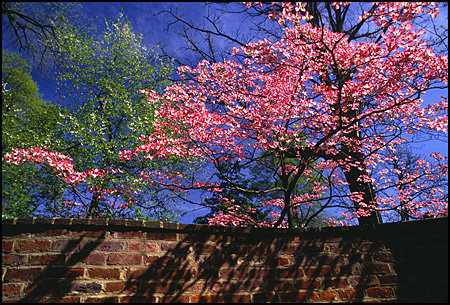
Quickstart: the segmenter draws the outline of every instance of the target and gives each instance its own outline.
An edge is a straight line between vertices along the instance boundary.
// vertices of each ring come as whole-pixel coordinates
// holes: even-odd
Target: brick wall
[[[219,227],[124,220],[86,219],[11,219],[2,221],[2,302],[28,301],[44,302],[260,302],[448,302],[448,218],[369,226],[290,230]]]

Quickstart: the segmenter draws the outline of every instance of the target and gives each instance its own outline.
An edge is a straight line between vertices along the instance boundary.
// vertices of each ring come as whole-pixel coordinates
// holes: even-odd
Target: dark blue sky
[[[159,12],[171,10],[179,15],[183,14],[185,20],[192,21],[195,25],[199,25],[203,22],[202,17],[207,15],[208,10],[212,12],[216,9],[220,8],[221,4],[211,4],[207,5],[202,2],[82,2],[80,12],[87,21],[92,21],[100,35],[105,25],[104,20],[116,20],[122,11],[124,15],[130,22],[133,28],[134,34],[144,34],[143,43],[147,47],[152,48],[159,44],[163,47],[167,53],[181,60],[189,59],[194,60],[183,48],[185,44],[184,40],[175,33],[180,28],[179,24],[175,24],[168,27],[175,19],[167,13],[161,13]],[[56,101],[56,97],[54,94],[54,88],[55,84],[47,79],[42,79],[37,73],[33,73],[33,78],[38,84],[44,99],[48,101]],[[224,31],[242,29],[240,25],[243,19],[234,14],[224,18]],[[226,45],[217,40],[217,50]]]

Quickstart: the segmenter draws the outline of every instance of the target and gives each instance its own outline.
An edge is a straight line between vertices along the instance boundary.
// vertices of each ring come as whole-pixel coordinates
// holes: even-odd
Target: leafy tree
[[[37,146],[49,146],[56,150],[61,148],[56,137],[60,115],[64,109],[41,99],[37,85],[30,76],[31,69],[24,59],[17,54],[2,50],[2,153],[12,152],[13,147],[31,148]],[[7,217],[30,217],[43,202],[54,201],[61,195],[59,190],[55,188],[53,179],[40,177],[35,168],[27,164],[16,166],[11,165],[2,160],[2,216]]]
[[[53,210],[47,213],[57,216],[156,219],[165,221],[176,219],[181,214],[173,202],[173,197],[182,195],[155,188],[139,179],[141,174],[148,170],[173,168],[180,172],[189,160],[177,158],[158,160],[142,158],[128,162],[127,150],[139,145],[141,137],[152,132],[151,122],[155,119],[154,112],[158,105],[148,103],[140,91],[149,88],[158,91],[167,85],[169,76],[172,72],[172,63],[159,58],[156,49],[148,49],[142,45],[142,36],[134,34],[130,23],[121,16],[115,21],[107,21],[105,29],[101,38],[82,33],[72,24],[64,24],[55,29],[55,35],[49,38],[46,43],[52,46],[51,51],[57,53],[57,79],[59,86],[58,90],[61,100],[71,100],[71,109],[61,115],[61,140],[66,144],[63,149],[58,148],[59,153],[51,153],[48,148],[15,149],[12,154],[8,152],[6,159],[15,154],[24,154],[30,159],[16,158],[8,161],[15,164],[23,163],[25,159],[39,168],[45,176],[47,167],[52,170],[52,177],[63,193],[58,199],[59,204],[53,206]],[[170,130],[166,130],[170,139]]]
[[[345,215],[351,218],[357,217],[360,224],[381,222],[381,212],[390,209],[373,180],[376,176],[375,172],[381,168],[394,171],[387,165],[384,152],[394,146],[411,141],[404,134],[432,134],[442,139],[447,129],[446,99],[422,108],[422,97],[426,90],[446,88],[448,57],[434,53],[423,41],[424,29],[416,30],[408,20],[426,14],[437,16],[435,8],[423,8],[421,4],[409,3],[396,4],[386,3],[377,4],[360,16],[357,23],[343,34],[338,23],[331,31],[322,25],[320,19],[313,22],[310,11],[302,4],[293,5],[284,3],[282,15],[274,17],[281,23],[289,20],[293,26],[287,27],[281,40],[273,42],[266,39],[233,50],[233,54],[245,54],[245,65],[237,61],[225,60],[221,63],[200,62],[195,69],[187,67],[179,68],[181,76],[191,81],[169,87],[164,95],[149,93],[149,101],[163,104],[159,111],[156,126],[172,126],[178,136],[174,139],[167,139],[163,133],[155,132],[136,150],[155,156],[201,156],[219,172],[222,162],[256,163],[261,161],[258,152],[267,151],[277,160],[272,171],[281,182],[280,188],[257,191],[262,194],[278,191],[282,192],[281,212],[275,227],[286,221],[288,227],[294,227],[294,207],[313,199],[310,194],[296,196],[292,193],[300,178],[306,176],[308,167],[315,162],[330,183],[328,199],[322,208],[338,207],[349,211]],[[160,181],[161,185],[183,189],[200,187],[210,191],[220,191],[226,185],[212,181],[205,181],[201,184],[180,179],[176,181]],[[430,215],[439,216],[446,214],[446,203],[435,197],[408,207],[411,212],[434,205]],[[336,3],[330,7],[337,19],[345,10],[345,4]],[[390,196],[392,202],[403,202],[405,195],[396,190]],[[398,180],[389,182],[392,189],[404,182]],[[371,29],[367,33],[359,34],[359,29],[363,27]],[[435,170],[446,172],[445,162]],[[427,172],[428,178],[439,174],[432,170]],[[435,161],[447,158],[435,153]],[[299,145],[301,139],[306,139],[306,145]],[[362,41],[373,36],[374,42]],[[289,159],[295,159],[294,167],[289,163]],[[177,125],[188,126],[182,129],[176,129]],[[188,140],[193,143],[190,147],[185,144]]]
[[[48,43],[58,45],[59,56],[64,59],[58,65],[59,93],[62,99],[70,99],[72,103],[71,113],[64,116],[64,130],[75,169],[84,171],[95,168],[102,172],[120,168],[120,173],[108,174],[89,185],[91,195],[74,190],[72,194],[87,208],[82,215],[91,216],[144,218],[147,213],[159,219],[177,218],[176,210],[167,208],[168,197],[146,185],[137,183],[136,176],[142,171],[159,167],[181,166],[181,160],[173,159],[155,162],[145,158],[125,163],[119,155],[119,151],[130,149],[138,145],[140,136],[151,133],[150,124],[154,119],[154,112],[158,105],[149,104],[139,91],[145,89],[159,90],[169,84],[168,79],[173,70],[170,62],[161,60],[158,56],[156,49],[148,49],[142,45],[142,37],[134,33],[130,24],[122,15],[115,21],[108,21],[101,38],[78,35],[79,31],[75,27],[68,25],[64,28],[58,28],[57,39]],[[104,196],[111,190],[117,190],[122,196]],[[130,191],[139,192],[133,196]]]

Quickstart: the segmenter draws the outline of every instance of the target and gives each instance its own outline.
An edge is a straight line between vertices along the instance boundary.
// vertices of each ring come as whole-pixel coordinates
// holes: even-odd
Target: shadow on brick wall
[[[101,286],[97,283],[92,283],[86,284],[76,283],[76,279],[84,276],[84,268],[74,266],[79,262],[81,262],[89,256],[92,251],[96,250],[105,238],[106,231],[96,232],[97,239],[87,241],[81,236],[77,239],[60,239],[53,242],[51,250],[59,251],[55,254],[37,255],[31,255],[29,259],[29,264],[36,265],[45,265],[45,267],[28,268],[25,272],[18,269],[15,273],[20,277],[20,273],[24,274],[33,281],[27,285],[24,292],[26,296],[20,300],[19,303],[39,302],[43,301],[46,297],[58,298],[62,299],[69,291],[77,291],[83,293],[97,293],[101,290]],[[37,236],[47,236],[63,234],[68,231],[64,229],[48,230],[48,228],[43,226],[35,226],[32,231]],[[29,228],[17,227],[7,233],[11,236],[22,234]],[[15,277],[14,272],[6,275],[6,279],[10,276]]]
[[[187,294],[192,295],[191,302],[320,302],[328,301],[359,302],[374,300],[389,302],[445,302],[448,298],[448,272],[447,267],[448,247],[442,237],[433,237],[434,231],[427,232],[410,230],[392,231],[390,227],[373,230],[356,228],[350,233],[337,230],[337,234],[312,233],[273,235],[262,230],[257,234],[225,234],[211,235],[209,228],[200,229],[195,226],[196,234],[185,234],[181,241],[167,245],[163,256],[146,256],[148,267],[130,271],[127,281],[122,291],[135,292],[127,301],[188,302]],[[418,234],[425,236],[417,239]],[[423,258],[425,253],[430,259]]]
[[[163,229],[155,224],[137,224],[95,225],[20,225],[8,226],[3,250],[4,280],[4,298],[6,286],[25,285],[20,294],[19,302],[131,302],[229,302],[233,303],[296,302],[448,302],[448,223],[447,219],[363,227],[308,229],[304,230],[262,229],[165,224]],[[15,291],[10,297],[6,291],[7,301],[13,301]]]

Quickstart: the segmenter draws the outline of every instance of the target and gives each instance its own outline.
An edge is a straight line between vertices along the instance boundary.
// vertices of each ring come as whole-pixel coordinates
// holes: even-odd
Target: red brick
[[[252,280],[248,281],[248,280],[239,284],[238,289],[238,291],[258,291],[262,289],[263,288],[264,282],[260,280]]]
[[[8,254],[2,254],[2,265],[14,266],[15,265],[23,265],[25,264],[27,259],[27,255]]]
[[[8,251],[12,251],[13,249],[14,241],[2,241],[2,252]]]
[[[178,240],[177,239],[177,237],[176,233],[161,233],[147,232],[147,239],[154,240],[174,241]]]
[[[329,291],[317,292],[315,291],[311,292],[311,296],[310,297],[312,301],[326,301],[335,300],[335,291],[331,290],[327,290]]]
[[[160,277],[158,273],[156,272],[151,272],[150,273],[149,268],[145,267],[141,268],[129,268],[126,273],[126,278],[131,279],[159,279]]]
[[[157,243],[153,242],[132,241],[128,241],[128,250],[131,251],[137,251],[154,252],[159,251],[159,246]]]
[[[5,280],[9,281],[14,280],[33,280],[37,279],[40,275],[43,269],[44,268],[20,268],[22,269],[16,268],[12,268],[8,269],[5,276]]]
[[[29,261],[30,265],[50,265],[48,264],[57,265],[61,265],[65,263],[65,256],[60,254],[46,254],[42,255],[30,255],[30,259]]]
[[[135,295],[131,296],[122,296],[121,299],[121,303],[156,303],[157,301],[157,297],[155,296],[146,296],[138,295]]]
[[[126,282],[107,282],[105,285],[105,292],[120,292],[125,288]]]
[[[179,255],[186,255],[190,253],[191,252],[190,245],[186,244],[172,243],[161,243],[161,250],[163,251],[170,252],[170,254]]]
[[[246,291],[256,291],[260,290],[263,286],[263,281],[257,280],[255,281],[246,281],[238,283],[222,282],[218,282],[214,283],[212,287],[212,291],[217,292],[225,292]]]
[[[236,289],[236,284],[228,282],[215,282],[212,287],[212,291],[217,292],[234,292]]]
[[[247,294],[243,294],[241,295],[237,294],[233,294],[231,295],[225,295],[223,296],[224,302],[229,303],[251,303],[251,296]]]
[[[102,285],[100,283],[96,282],[84,283],[86,282],[71,282],[67,290],[67,293],[79,293],[96,294],[100,293],[102,289]]]
[[[88,271],[89,275],[91,278],[108,279],[119,279],[120,277],[120,269],[114,268],[89,268]]]
[[[53,241],[52,248],[52,250],[62,251],[66,252],[71,251],[78,251],[90,246],[88,244],[92,242],[88,240],[67,240],[63,239],[65,240],[57,240]]]
[[[287,293],[280,293],[280,302],[305,302],[308,295],[308,293],[304,292],[289,292]]]
[[[140,291],[140,283],[138,282],[127,282],[125,286],[123,287],[122,291],[130,292],[132,293],[136,293]]]
[[[217,250],[217,249],[216,245],[210,245],[201,244],[194,246],[194,250],[196,254],[211,254],[216,252]]]
[[[276,249],[270,246],[256,245],[254,246],[249,246],[247,252],[249,256],[261,256],[270,255],[274,254],[275,250]]]
[[[304,273],[302,269],[279,269],[278,272],[278,278],[300,278],[304,276]]]
[[[82,262],[88,265],[104,265],[106,260],[106,254],[102,253],[89,253],[86,257],[82,259]]]
[[[377,277],[382,285],[385,284],[397,284],[398,282],[398,276],[395,274],[391,275],[378,275]]]
[[[220,244],[229,244],[233,242],[233,237],[229,235],[218,235],[212,234],[214,235],[210,235],[206,238],[210,241]],[[195,236],[194,236],[186,234],[180,234],[181,240],[187,240],[197,237]]]
[[[22,286],[21,284],[3,284],[2,287],[2,296],[4,297],[20,295],[21,290]]]
[[[364,276],[352,276],[348,278],[349,283],[354,287],[365,287],[376,286],[380,285],[380,283],[377,277],[378,276],[372,275]]]
[[[360,264],[350,264],[352,265],[338,266],[332,266],[332,274],[335,276],[343,276],[356,275],[360,275],[361,273],[361,268]]]
[[[377,252],[373,254],[373,259],[377,261],[393,261],[395,258],[393,253],[385,251],[381,252]]]
[[[192,298],[192,302],[195,303],[217,303],[222,302],[222,296],[218,295],[193,295]]]
[[[84,303],[118,303],[119,301],[119,297],[115,296],[107,296],[103,297],[89,297],[85,298]]]
[[[391,272],[388,264],[386,263],[374,263],[370,262],[362,265],[362,273],[365,274],[372,274],[385,273],[389,273]]]
[[[328,287],[338,288],[342,288],[350,286],[349,285],[348,281],[345,279],[334,279],[329,281],[325,280]]]
[[[322,267],[320,267],[304,268],[304,272],[305,274],[308,278],[315,277],[320,277],[329,274],[331,270],[330,271],[330,267],[326,266]]]
[[[276,303],[277,302],[277,298],[276,294],[272,293],[259,293],[253,295],[253,303],[267,303],[272,302]]]
[[[66,297],[64,298],[59,298],[45,299],[41,300],[41,303],[80,303],[80,297]]]
[[[139,291],[140,287],[140,283],[138,282],[130,282],[123,281],[119,282],[110,282],[106,283],[105,287],[105,291],[108,292],[120,292],[125,291],[135,293]]]
[[[196,292],[200,293],[206,290],[207,288],[207,284],[204,282],[200,282],[198,283],[186,283],[182,288],[183,291],[192,292]]]
[[[293,289],[293,284],[291,280],[287,280],[281,281],[282,280],[278,280],[276,281],[269,281],[269,283],[267,285],[270,290],[277,291],[289,291]]]
[[[344,240],[343,239],[342,237],[330,237],[326,238],[325,242],[328,243],[340,243]]]
[[[157,293],[173,293],[177,291],[182,285],[178,283],[174,282],[170,283],[166,283],[152,282],[147,281],[141,283],[141,292],[150,294]]]
[[[117,251],[125,249],[122,242],[114,241],[103,241],[95,248],[96,250],[107,251]]]
[[[145,264],[150,265],[158,264],[156,265],[159,266],[166,266],[171,265],[175,263],[175,258],[172,256],[162,256],[164,257],[158,256],[147,256],[145,259]]]
[[[91,237],[98,238],[105,238],[106,236],[106,231],[102,230],[103,231],[73,231],[72,234],[73,238]]]
[[[320,283],[318,280],[306,279],[302,279],[300,280],[296,280],[294,284],[295,288],[298,289],[311,289],[318,288],[320,287]]]
[[[140,231],[134,231],[130,232],[115,232],[111,234],[112,238],[123,239],[140,238],[144,237],[143,236],[143,233]]]
[[[172,280],[174,281],[183,280],[187,281],[190,280],[195,272],[189,269],[175,269],[177,270],[172,270],[164,272],[163,277],[164,280]]]
[[[2,236],[2,239],[8,240],[6,239],[13,239],[30,238],[31,236],[31,234],[29,233],[19,233],[21,234],[13,235]],[[3,219],[2,222],[4,221]]]
[[[175,296],[166,295],[162,296],[159,296],[157,302],[160,303],[191,303],[190,300],[190,296],[184,295],[177,295]]]
[[[358,244],[353,245],[355,246],[354,247],[362,252],[369,252],[371,249],[373,252],[373,242],[362,242]]]
[[[50,241],[48,240],[26,240],[22,241],[18,241],[16,247],[16,251],[48,251],[50,248]]]
[[[354,289],[346,289],[344,290],[338,290],[338,293],[341,300],[350,300],[355,299],[357,295],[357,291]]]
[[[249,270],[247,269],[224,269],[220,271],[221,273],[221,278],[226,279],[234,279],[247,278],[249,273]]]
[[[66,229],[53,229],[51,230],[47,230],[43,232],[37,233],[35,233],[35,236],[38,237],[45,237],[62,236],[70,234],[68,233],[70,232]]]
[[[339,265],[348,264],[348,261],[346,257],[342,255],[338,255],[330,254],[329,255],[325,255],[318,257],[319,266],[320,265],[332,265],[334,266]]]
[[[267,265],[273,265],[277,266],[288,265],[291,263],[289,257],[278,257],[274,258],[270,257],[268,258],[267,258],[264,264]]]
[[[107,262],[108,265],[138,265],[142,264],[142,255],[140,254],[129,253],[117,254],[113,253],[109,255]]]
[[[395,294],[392,288],[386,287],[388,288],[380,287],[372,287],[367,289],[367,294],[369,297],[378,298],[386,298],[395,297]]]
[[[58,267],[54,268],[50,268],[46,270],[46,274],[45,277],[50,278],[74,278],[83,277],[84,275],[84,269],[82,268],[71,268]]]
[[[25,294],[28,295],[33,293],[35,295],[47,295],[45,296],[54,295],[58,295],[63,294],[66,292],[66,288],[67,288],[66,282],[62,281],[61,282],[57,280],[54,281],[50,280],[46,280],[44,281],[40,281],[31,283],[25,290]]]
[[[282,248],[278,250],[278,254],[293,254],[297,251],[298,245],[287,245]]]

